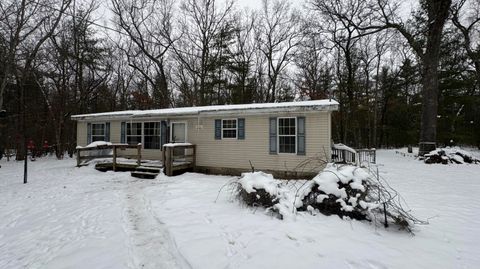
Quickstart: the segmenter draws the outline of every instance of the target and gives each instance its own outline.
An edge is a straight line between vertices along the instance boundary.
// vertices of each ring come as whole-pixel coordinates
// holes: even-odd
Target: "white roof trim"
[[[89,114],[75,115],[71,117],[74,120],[100,119],[109,118],[121,119],[142,118],[158,117],[167,116],[185,116],[203,114],[229,114],[233,113],[242,114],[257,114],[263,112],[269,113],[278,112],[313,111],[334,111],[338,110],[338,101],[325,99],[323,100],[304,101],[294,102],[270,103],[236,104],[234,105],[220,105],[210,106],[188,107],[172,108],[149,110],[136,110],[109,112]]]

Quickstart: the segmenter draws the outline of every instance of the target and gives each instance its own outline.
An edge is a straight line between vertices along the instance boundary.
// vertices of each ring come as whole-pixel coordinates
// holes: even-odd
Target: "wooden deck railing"
[[[142,151],[142,144],[139,143],[138,145],[120,144],[115,144],[101,145],[94,147],[89,147],[77,148],[76,151],[77,162],[77,166],[81,166],[83,160],[89,159],[100,158],[107,158],[112,157],[112,161],[113,169],[115,172],[117,164],[118,150],[137,149],[136,154],[131,156],[137,160],[137,165],[140,166],[141,164],[142,154],[141,149]],[[112,154],[101,155],[89,156],[82,156],[82,152],[89,152],[97,150],[107,150],[112,149]],[[123,153],[122,156],[126,156]]]
[[[196,146],[191,144],[185,143],[173,143],[169,144],[164,144],[162,154],[162,159],[164,170],[165,175],[169,176],[173,176],[175,171],[185,170],[190,169],[194,170],[196,163]]]
[[[375,164],[376,162],[376,149],[356,149],[360,165],[361,164],[364,162],[372,163]]]
[[[332,148],[332,162],[339,163],[356,163],[356,154],[350,151],[343,149]]]
[[[332,162],[339,163],[361,164],[365,162],[376,164],[376,149],[355,149],[356,153],[345,149],[342,149],[332,148]]]

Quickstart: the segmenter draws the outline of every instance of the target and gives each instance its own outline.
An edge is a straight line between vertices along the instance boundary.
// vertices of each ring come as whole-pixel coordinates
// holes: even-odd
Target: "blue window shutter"
[[[126,124],[125,122],[121,122],[121,138],[120,136],[121,140],[120,138],[122,144],[125,144],[126,142]]]
[[[277,154],[277,119],[276,117],[273,117],[269,118],[269,154]]]
[[[305,145],[306,147],[305,134],[305,117],[297,117],[297,155],[304,155],[306,154],[306,150]]]
[[[163,145],[167,143],[168,135],[168,126],[166,121],[161,121],[161,147],[163,150]]]
[[[104,141],[109,142],[110,142],[110,122],[106,122],[105,127],[105,136]]]
[[[166,143],[170,143],[171,141],[170,133],[171,131],[171,127],[170,122],[171,124],[170,120],[168,120],[166,121],[167,127],[167,136]]]
[[[240,118],[237,120],[238,126],[238,139],[244,140],[245,138],[245,120],[244,118]]]
[[[215,139],[219,140],[220,138],[221,140],[221,120],[219,119],[215,119]]]
[[[92,143],[92,127],[91,123],[87,123],[87,145],[91,143]]]

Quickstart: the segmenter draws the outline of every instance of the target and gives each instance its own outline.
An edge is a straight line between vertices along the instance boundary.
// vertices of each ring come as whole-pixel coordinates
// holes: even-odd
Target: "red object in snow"
[[[30,139],[27,145],[27,149],[32,150],[35,148],[35,145],[32,139]]]
[[[47,140],[45,140],[43,145],[43,149],[45,150],[49,148],[49,145]]]

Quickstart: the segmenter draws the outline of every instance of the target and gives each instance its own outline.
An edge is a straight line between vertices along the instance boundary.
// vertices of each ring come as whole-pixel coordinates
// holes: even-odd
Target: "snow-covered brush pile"
[[[341,217],[346,216],[360,220],[366,219],[368,214],[371,210],[379,207],[379,203],[375,200],[371,200],[367,194],[368,180],[371,175],[363,169],[353,166],[347,165],[339,167],[333,164],[329,164],[323,171],[310,181],[299,191],[299,200],[302,200],[296,206],[302,209],[311,211],[311,208],[316,209],[323,214],[328,215],[336,214]]]
[[[313,214],[320,213],[327,215],[337,215],[341,217],[348,217],[354,219],[371,221],[376,225],[384,225],[395,224],[397,227],[411,232],[414,224],[419,223],[426,223],[415,218],[404,208],[402,199],[398,193],[388,185],[388,183],[372,170],[349,165],[328,164],[326,168],[313,179],[299,186],[298,181],[282,181],[274,179],[272,175],[261,172],[244,173],[238,181],[233,182],[237,187],[237,197],[249,206],[257,206],[266,208],[268,212],[274,212],[282,219],[294,217],[298,211],[307,211]]]
[[[289,182],[274,179],[273,175],[265,173],[260,171],[261,172],[243,173],[240,179],[225,184],[219,192],[220,193],[224,187],[230,186],[231,194],[245,204],[252,207],[262,207],[266,209],[266,212],[272,213],[280,219],[293,218],[296,211],[293,204],[295,192],[287,183]]]
[[[480,164],[480,159],[475,156],[470,152],[454,147],[449,147],[445,148],[440,148],[430,152],[430,153],[424,155],[423,159],[425,163],[430,164],[438,163],[447,164],[451,163],[456,164],[462,164],[467,163],[472,164]]]
[[[306,210],[312,212],[319,212],[326,215],[330,215],[334,214],[343,217],[347,217],[360,220],[367,220],[372,222],[376,225],[384,225],[395,224],[399,229],[403,229],[411,232],[414,224],[419,223],[425,224],[426,222],[417,219],[404,209],[404,202],[400,195],[375,171],[368,168],[363,168],[350,165],[346,165],[328,164],[326,168],[313,179],[305,184],[298,192],[296,206],[300,210]]]
[[[238,192],[240,196],[245,203],[250,206],[261,206],[267,208],[272,207],[278,202],[279,188],[278,184],[271,174],[269,174],[262,172],[256,172],[252,173],[243,173],[242,176],[238,182],[239,190]]]

